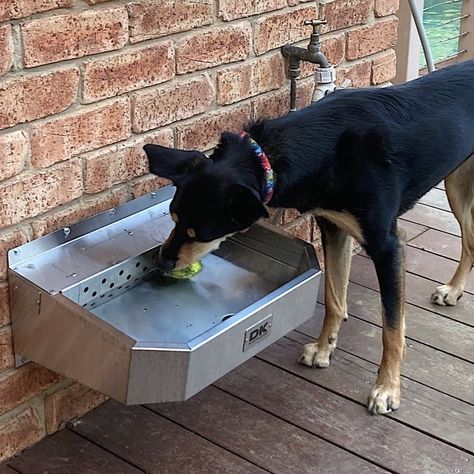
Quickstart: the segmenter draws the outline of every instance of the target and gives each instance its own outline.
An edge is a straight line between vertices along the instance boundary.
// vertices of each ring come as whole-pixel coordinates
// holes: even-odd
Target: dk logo
[[[243,351],[245,351],[255,344],[259,341],[265,338],[270,334],[272,326],[273,318],[273,314],[268,316],[245,331],[244,340]]]

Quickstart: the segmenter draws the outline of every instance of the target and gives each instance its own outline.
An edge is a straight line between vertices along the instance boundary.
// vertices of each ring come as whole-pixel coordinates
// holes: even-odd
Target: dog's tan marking
[[[175,269],[179,270],[185,268],[191,264],[197,261],[202,257],[211,252],[219,247],[222,242],[233,234],[228,234],[228,235],[210,242],[206,242],[206,243],[194,241],[185,243],[179,251]]]
[[[388,325],[384,310],[382,308],[383,328],[383,352],[382,361],[380,365],[376,382],[368,398],[368,409],[373,414],[383,414],[388,413],[399,408],[400,404],[400,371],[401,363],[405,350],[405,321],[404,317],[405,283],[405,247],[402,243],[400,251],[400,261],[397,288],[392,289],[398,294],[397,319],[398,323],[397,327],[393,328]]]
[[[462,250],[460,262],[451,280],[445,285],[439,286],[433,294],[431,298],[433,303],[440,305],[456,305],[463,292],[474,263],[474,155],[473,155],[445,179],[445,186],[450,206],[454,214],[460,225],[462,240]]]
[[[352,251],[352,239],[346,232],[321,218],[318,222],[323,236],[323,246],[325,261],[325,317],[322,330],[319,337],[314,343],[306,344],[299,360],[301,364],[322,368],[330,365],[330,358],[336,347],[338,334],[342,321],[347,319],[347,301],[346,301]]]
[[[172,219],[175,223],[178,223],[179,221],[177,214],[173,212],[173,213],[170,214]]]
[[[192,228],[188,228],[186,232],[187,232],[187,234],[190,238],[194,238],[196,237],[196,233],[194,229]]]
[[[346,212],[327,210],[328,209],[315,208],[312,212],[316,217],[320,216],[325,218],[343,230],[357,240],[360,244],[364,243],[364,239],[362,230],[360,225],[356,218],[350,214]]]

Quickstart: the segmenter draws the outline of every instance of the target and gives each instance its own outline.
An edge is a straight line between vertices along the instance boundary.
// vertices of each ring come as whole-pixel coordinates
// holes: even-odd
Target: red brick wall
[[[316,18],[316,11],[328,20],[323,37],[323,49],[339,70],[339,81],[350,77],[354,86],[383,85],[394,76],[397,21],[393,14],[398,9],[398,0],[324,0],[320,2],[291,0],[158,0],[153,1],[61,0],[0,0],[0,460],[12,455],[58,429],[61,424],[101,403],[105,397],[31,363],[15,370],[13,361],[6,267],[8,249],[143,194],[165,182],[148,174],[142,144],[152,141],[167,145],[208,150],[214,146],[222,129],[238,130],[244,120],[254,116],[274,116],[287,111],[289,90],[279,47],[292,41],[306,45],[311,30],[301,25],[304,19]],[[302,216],[287,210],[282,224],[291,232],[317,244],[319,238],[311,216]],[[312,90],[311,65],[304,66],[298,94],[299,106],[309,102]]]

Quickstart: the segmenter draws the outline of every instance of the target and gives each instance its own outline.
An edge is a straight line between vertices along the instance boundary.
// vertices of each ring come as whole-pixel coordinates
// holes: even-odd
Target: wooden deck
[[[449,210],[444,192],[441,187],[430,192],[401,222],[408,235],[406,292],[407,352],[403,367],[402,408],[390,416],[372,417],[365,410],[366,398],[374,381],[381,354],[380,306],[377,282],[372,264],[364,254],[354,257],[349,292],[349,321],[343,325],[338,347],[330,368],[321,370],[307,368],[296,363],[302,345],[317,336],[324,309],[321,303],[314,318],[185,403],[129,407],[110,401],[62,431],[46,439],[0,468],[0,474],[27,473],[192,473],[369,473],[388,472],[417,473],[474,473],[474,275],[470,279],[466,294],[454,308],[433,306],[428,299],[435,286],[451,277],[460,251],[459,227]]]

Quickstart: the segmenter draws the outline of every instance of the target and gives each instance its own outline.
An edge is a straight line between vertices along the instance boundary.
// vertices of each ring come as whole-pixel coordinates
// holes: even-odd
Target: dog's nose
[[[162,271],[164,273],[168,273],[172,272],[176,265],[176,261],[166,258],[163,254],[163,248],[161,247],[158,254],[156,258],[156,262],[158,269]]]

